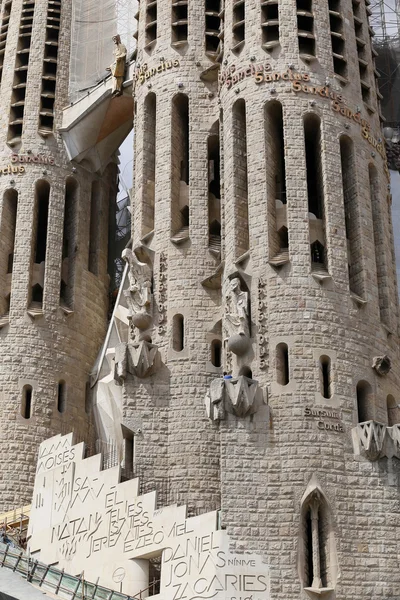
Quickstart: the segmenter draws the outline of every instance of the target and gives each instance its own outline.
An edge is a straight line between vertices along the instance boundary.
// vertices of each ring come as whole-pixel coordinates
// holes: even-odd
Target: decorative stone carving
[[[166,255],[163,251],[160,255],[159,269],[158,288],[159,299],[158,310],[158,334],[163,336],[166,332],[167,310],[167,259]]]
[[[248,292],[242,290],[241,283],[239,278],[233,278],[229,283],[229,288],[226,297],[226,326],[228,334],[228,350],[239,356],[243,356],[248,350],[250,346],[249,302],[249,296]]]
[[[384,441],[387,427],[383,424],[375,421],[368,421],[357,425],[357,426],[353,431],[356,438],[356,454],[364,455],[370,460],[375,461],[383,455]]]
[[[387,375],[391,369],[391,362],[390,358],[386,355],[385,355],[381,357],[374,357],[373,361],[372,366],[380,376]]]
[[[112,95],[117,96],[122,95],[122,86],[124,81],[126,66],[126,61],[127,51],[126,47],[122,44],[120,36],[117,35],[112,38],[115,45],[114,52],[114,61],[111,66],[106,68],[107,71],[110,71],[113,77],[113,88]]]
[[[142,379],[148,377],[154,373],[158,366],[160,357],[157,346],[147,341],[143,340],[138,343],[119,344],[116,348],[114,378],[117,383],[121,385],[126,378],[128,373]]]
[[[267,343],[266,339],[267,329],[267,314],[266,287],[266,283],[264,279],[260,278],[258,285],[258,291],[259,295],[258,300],[258,349],[260,360],[260,369],[265,370],[267,367]]]
[[[142,331],[148,329],[152,322],[151,308],[152,298],[152,271],[150,267],[147,263],[140,262],[136,255],[130,248],[123,250],[122,257],[129,265],[128,277],[129,281],[129,286],[128,290],[124,292],[130,312],[130,318],[132,326]]]
[[[205,400],[207,415],[211,420],[223,420],[226,416],[226,411],[238,417],[243,418],[255,413],[263,402],[263,394],[261,389],[258,385],[258,381],[249,378],[245,376],[238,376],[240,377],[229,379],[215,379],[211,382],[210,387],[206,395]]]

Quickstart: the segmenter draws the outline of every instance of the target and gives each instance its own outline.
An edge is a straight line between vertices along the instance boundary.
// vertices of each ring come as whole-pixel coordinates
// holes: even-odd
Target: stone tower
[[[121,334],[114,350],[106,353],[114,376],[101,379],[97,394],[97,420],[104,439],[115,438],[125,470],[142,475],[151,490],[167,479],[169,501],[186,502],[190,513],[221,507],[221,522],[241,550],[261,553],[271,569],[271,598],[278,600],[325,597],[355,599],[396,596],[400,582],[396,561],[399,527],[399,450],[398,307],[386,159],[381,137],[379,95],[376,90],[368,0],[298,0],[292,3],[276,0],[140,1],[135,96],[135,178],[132,246],[124,255],[129,265],[128,279],[113,324],[120,334],[129,323],[129,341]],[[122,433],[119,425],[103,415],[122,415]],[[118,405],[110,409],[111,395]]]
[[[58,129],[61,123],[61,110],[68,102],[71,3],[58,0],[6,0],[1,4],[0,91],[0,161],[0,417],[3,424],[0,440],[0,508],[10,509],[30,502],[38,444],[53,433],[76,429],[80,439],[88,439],[89,423],[85,407],[85,391],[89,373],[104,335],[108,300],[107,251],[108,206],[112,185],[109,171],[101,177],[80,166],[72,167],[65,154]]]

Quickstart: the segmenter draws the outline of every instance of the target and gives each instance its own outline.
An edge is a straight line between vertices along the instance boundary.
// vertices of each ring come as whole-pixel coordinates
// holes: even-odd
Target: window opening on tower
[[[146,8],[145,31],[145,49],[150,52],[154,47],[156,43],[157,39],[157,0],[147,0]]]
[[[358,202],[356,173],[354,147],[352,140],[346,136],[340,137],[340,146],[342,177],[342,183],[344,204],[345,220],[345,226],[347,245],[347,254],[350,291],[360,298],[364,298],[364,284],[362,254],[362,248],[360,242],[359,207]]]
[[[290,376],[289,373],[289,358],[288,345],[285,343],[281,343],[276,346],[276,373],[277,381],[279,384],[284,386],[288,384]]]
[[[221,41],[220,37],[221,31],[221,0],[205,0],[206,3],[205,8],[205,49],[208,57],[213,60],[217,60],[221,52]]]
[[[211,135],[208,139],[208,179],[209,183],[208,188],[208,215],[209,237],[209,247],[210,251],[216,258],[220,258],[221,248],[221,215],[220,170],[220,142],[219,135]]]
[[[76,245],[77,235],[77,215],[78,193],[78,183],[72,178],[68,178],[66,182],[65,193],[64,218],[62,252],[61,278],[60,283],[60,303],[71,310],[73,307],[74,295],[75,261],[77,249]]]
[[[385,230],[379,193],[379,180],[378,173],[374,165],[369,164],[369,184],[372,214],[372,219],[374,242],[376,266],[378,290],[380,317],[381,321],[388,327],[390,323],[390,305],[388,276],[386,262],[386,239]]]
[[[237,259],[249,250],[249,228],[248,205],[248,174],[247,151],[246,105],[244,100],[241,99],[235,102],[232,112],[233,162],[233,181],[235,204],[234,206],[236,223],[235,230],[235,254]]]
[[[322,269],[327,271],[327,259],[325,235],[324,192],[323,182],[322,163],[321,133],[320,118],[314,114],[307,114],[304,119],[305,150],[306,158],[307,185],[309,220],[309,230],[311,254],[312,268],[315,271]]]
[[[99,263],[100,228],[100,218],[102,199],[101,186],[99,181],[95,180],[92,184],[90,204],[90,216],[89,241],[88,270],[95,275],[98,275]]]
[[[357,0],[353,0],[352,4],[353,10],[353,19],[357,50],[359,71],[361,91],[362,98],[368,108],[370,108],[369,104],[371,100],[371,90],[369,72],[370,53],[368,51],[368,44],[369,40],[365,30],[366,26],[365,7]]]
[[[187,44],[188,38],[188,0],[173,0],[172,5],[172,47],[178,48]]]
[[[309,61],[314,60],[316,53],[315,46],[314,23],[313,5],[311,0],[296,0],[297,14],[297,28],[299,52],[300,56],[303,60]]]
[[[233,0],[232,27],[232,52],[240,52],[244,45],[245,41],[245,0]]]
[[[173,328],[172,334],[173,340],[173,350],[177,352],[181,352],[185,346],[185,330],[184,317],[180,314],[176,314],[173,318],[172,328]]]
[[[35,204],[33,230],[34,249],[33,262],[33,270],[31,274],[31,302],[36,304],[38,308],[43,304],[43,294],[45,275],[44,277],[47,246],[48,225],[49,213],[50,185],[47,181],[43,180],[36,181],[35,192]]]
[[[14,73],[11,100],[7,141],[10,146],[14,146],[21,143],[24,118],[25,99],[28,69],[32,35],[33,23],[35,4],[34,0],[24,0],[23,5],[23,9],[19,28]]]
[[[1,83],[5,53],[7,41],[9,25],[12,5],[12,0],[6,0],[4,3],[3,8],[1,24],[0,37],[0,83]]]
[[[144,130],[143,157],[143,205],[142,228],[142,235],[144,236],[154,230],[155,206],[155,181],[156,171],[155,167],[156,153],[156,121],[157,117],[156,104],[156,95],[150,92],[146,97],[144,104],[144,113],[143,126]]]
[[[222,344],[221,340],[213,340],[211,344],[211,362],[213,366],[217,367],[221,367],[222,365]]]
[[[334,70],[335,74],[344,79],[347,77],[347,62],[345,54],[345,47],[344,24],[341,4],[341,0],[328,0],[330,26],[331,42],[333,58]]]
[[[59,413],[64,413],[66,408],[66,385],[65,381],[61,380],[58,384],[57,397],[57,409]]]
[[[284,145],[284,132],[282,106],[279,102],[273,101],[265,104],[265,143],[267,150],[267,191],[268,213],[267,217],[268,227],[269,253],[270,259],[279,259],[281,265],[288,261],[288,256],[289,243],[287,221],[286,175]]]
[[[173,98],[172,107],[172,136],[171,169],[172,173],[171,192],[171,223],[172,241],[178,244],[188,239],[189,235],[190,210],[189,203],[189,101],[187,96],[183,94],[178,94]]]
[[[61,15],[61,4],[60,0],[50,0],[48,4],[46,27],[46,33],[43,66],[40,104],[39,121],[39,134],[46,136],[52,133],[54,125],[54,107],[55,103],[58,57],[59,38]]]
[[[1,303],[0,308],[0,315],[8,313],[11,291],[11,278],[6,276],[11,274],[13,270],[16,226],[18,203],[18,192],[13,189],[8,189],[4,192],[3,199],[3,205],[1,214],[0,237],[1,250],[0,261],[1,276],[3,283],[2,288],[4,292],[4,298],[9,297],[9,300]]]
[[[331,361],[330,357],[325,355],[321,356],[319,361],[320,375],[320,380],[321,390],[322,396],[326,399],[330,399],[332,395],[331,384]]]
[[[361,423],[375,419],[374,418],[374,399],[371,386],[366,380],[362,380],[357,383],[356,389],[357,407],[357,413],[358,423]]]
[[[261,0],[261,16],[262,38],[262,46],[265,51],[272,52],[277,47],[279,46],[279,0]]]
[[[32,402],[33,390],[31,385],[25,385],[22,390],[21,412],[22,418],[28,419],[31,417],[32,407]]]

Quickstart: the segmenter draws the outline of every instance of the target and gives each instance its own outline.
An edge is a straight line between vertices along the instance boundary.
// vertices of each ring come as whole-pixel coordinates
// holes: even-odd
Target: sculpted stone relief
[[[136,597],[149,586],[149,557],[161,556],[161,578],[159,599],[164,600],[233,600],[269,600],[269,569],[258,554],[235,554],[229,550],[230,542],[227,532],[218,528],[216,511],[186,519],[186,507],[173,505],[156,510],[156,492],[138,495],[139,481],[135,479],[119,483],[120,467],[100,471],[101,455],[83,459],[84,445],[73,446],[71,434],[63,437],[57,436],[44,442],[39,451],[41,464],[45,463],[46,469],[37,469],[29,528],[29,550],[39,560],[48,564],[54,564],[70,573],[85,573],[85,580],[95,582],[99,577],[99,585]]]
[[[257,381],[242,375],[236,378],[224,379],[220,378],[212,380],[208,391],[205,397],[205,403],[207,415],[212,421],[222,420],[226,418],[226,412],[231,413],[238,417],[243,418],[255,413],[264,402],[263,392],[259,386]]]
[[[243,290],[241,280],[237,277],[231,279],[228,284],[228,288],[226,294],[226,302],[225,325],[227,333],[227,344],[228,350],[239,356],[241,356],[246,353],[250,346],[250,326],[249,303],[249,293]]]

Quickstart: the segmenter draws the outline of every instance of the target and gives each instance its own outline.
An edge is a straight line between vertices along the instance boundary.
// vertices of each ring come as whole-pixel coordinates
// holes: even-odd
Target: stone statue
[[[226,297],[226,325],[228,336],[228,349],[238,355],[244,354],[247,350],[250,342],[249,307],[249,295],[247,291],[243,291],[241,287],[241,283],[239,278],[233,278],[229,283],[229,288]]]
[[[127,51],[126,47],[122,44],[120,36],[117,35],[112,38],[115,45],[114,54],[115,59],[111,66],[106,69],[107,71],[111,71],[113,78],[113,88],[112,95],[117,96],[122,95],[122,87],[124,80],[126,65],[126,61]]]
[[[139,261],[135,253],[130,249],[125,249],[122,254],[122,258],[129,264],[128,278],[129,282],[129,289],[125,293],[130,311],[130,317],[132,325],[142,331],[147,329],[150,325],[152,321],[151,309],[152,299],[152,271],[149,265]]]

